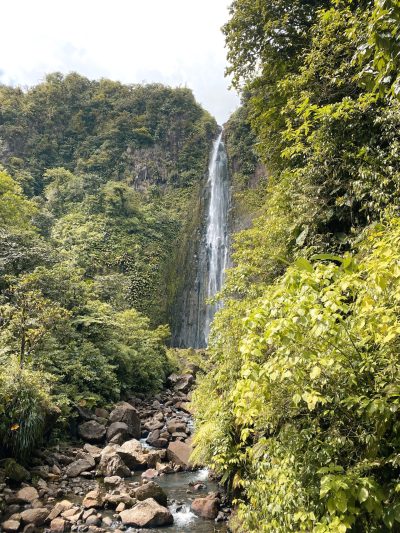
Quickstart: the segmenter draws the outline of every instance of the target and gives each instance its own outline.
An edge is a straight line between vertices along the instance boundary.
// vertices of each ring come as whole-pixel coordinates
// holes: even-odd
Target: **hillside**
[[[0,129],[2,170],[0,174],[1,244],[1,302],[0,358],[2,386],[0,404],[6,415],[0,423],[1,446],[22,453],[28,451],[40,435],[46,409],[51,403],[61,408],[63,418],[68,419],[72,406],[114,401],[129,393],[149,393],[160,389],[172,368],[166,356],[166,343],[170,335],[168,324],[180,286],[176,277],[181,266],[176,258],[183,253],[182,239],[186,239],[191,223],[187,213],[196,208],[207,168],[210,146],[218,128],[213,118],[196,103],[190,89],[174,89],[157,84],[145,86],[127,86],[108,80],[92,81],[76,74],[50,74],[44,82],[25,92],[17,88],[0,86]],[[26,432],[10,432],[12,421],[26,417]],[[9,404],[10,395],[26,394],[26,403]],[[24,367],[21,383],[17,386],[14,377]]]

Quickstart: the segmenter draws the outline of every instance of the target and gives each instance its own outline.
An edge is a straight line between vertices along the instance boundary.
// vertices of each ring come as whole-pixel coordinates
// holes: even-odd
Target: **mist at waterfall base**
[[[206,303],[221,290],[223,284],[225,271],[228,265],[229,257],[229,232],[228,221],[230,199],[229,176],[227,155],[223,139],[223,130],[214,142],[210,157],[207,182],[204,190],[205,208],[205,214],[196,262],[196,275],[193,286],[188,291],[182,313],[182,321],[178,337],[175,340],[175,346],[182,347],[203,348],[207,346],[211,323],[216,312],[222,305],[221,300],[214,303]]]

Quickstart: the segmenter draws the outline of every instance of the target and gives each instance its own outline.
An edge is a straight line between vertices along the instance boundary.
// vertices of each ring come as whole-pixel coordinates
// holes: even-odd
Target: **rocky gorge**
[[[62,442],[35,451],[25,467],[10,458],[0,462],[0,504],[1,530],[6,533],[19,532],[30,533],[46,531],[56,533],[71,531],[100,533],[108,531],[135,531],[141,528],[174,531],[226,531],[225,523],[230,512],[218,487],[206,470],[198,470],[190,461],[193,425],[190,410],[190,394],[195,381],[197,368],[193,365],[189,372],[181,375],[173,374],[168,379],[169,388],[151,399],[130,398],[117,404],[110,410],[101,408],[89,409],[77,406],[78,421],[75,438],[69,442]]]

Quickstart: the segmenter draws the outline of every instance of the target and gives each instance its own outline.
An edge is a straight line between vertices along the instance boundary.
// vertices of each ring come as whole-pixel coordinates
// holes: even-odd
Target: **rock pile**
[[[171,376],[169,382],[171,387],[150,401],[135,398],[118,404],[110,411],[98,408],[92,411],[78,407],[79,418],[78,435],[85,443],[80,446],[67,444],[39,450],[35,453],[28,470],[11,459],[4,461],[0,464],[0,508],[1,530],[5,532],[33,533],[37,531],[60,533],[67,531],[91,531],[97,533],[109,531],[111,527],[124,529],[128,527],[155,527],[172,524],[173,517],[168,507],[167,495],[156,481],[160,475],[192,468],[190,462],[192,429],[188,395],[194,382],[193,374]],[[219,499],[208,496],[206,502],[193,501],[193,510],[202,517],[216,519],[219,509]],[[130,476],[141,471],[142,483],[133,482]]]

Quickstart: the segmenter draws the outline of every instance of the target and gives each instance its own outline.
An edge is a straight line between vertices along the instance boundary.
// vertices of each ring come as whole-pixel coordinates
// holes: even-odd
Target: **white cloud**
[[[130,83],[159,81],[173,85],[186,85],[194,90],[196,98],[221,122],[225,121],[238,104],[238,99],[235,93],[228,90],[229,81],[224,78],[226,55],[223,36],[219,28],[228,20],[229,0],[97,0],[16,0],[2,4],[2,28],[0,34],[0,80],[4,83],[31,85],[41,80],[46,73],[57,71],[66,72],[75,71],[92,78],[108,77]]]

